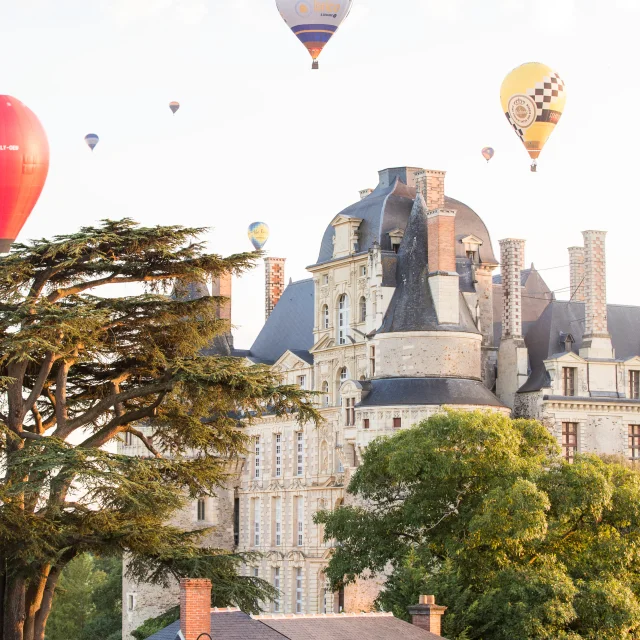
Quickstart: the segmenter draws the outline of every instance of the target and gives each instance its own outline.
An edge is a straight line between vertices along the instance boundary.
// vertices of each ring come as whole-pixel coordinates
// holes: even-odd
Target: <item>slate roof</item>
[[[391,251],[392,247],[388,233],[396,228],[405,229],[416,197],[416,189],[407,186],[406,168],[385,169],[380,172],[380,183],[370,195],[343,210],[340,215],[363,219],[359,231],[358,252],[365,252],[372,248],[374,242],[378,242],[383,251]],[[497,264],[489,233],[483,221],[470,207],[459,201],[445,196],[445,208],[457,210],[455,226],[456,241],[470,235],[475,235],[484,242],[478,251],[481,262]],[[323,237],[317,263],[324,263],[333,260],[333,238],[336,230],[329,224]],[[464,244],[456,242],[456,255],[460,258],[466,258]]]
[[[308,354],[314,343],[313,329],[314,325],[314,286],[312,278],[288,284],[288,286],[250,349],[250,356],[253,361],[269,364],[273,364],[288,350]],[[300,356],[308,362],[310,356]]]
[[[389,614],[334,615],[318,616],[263,616],[253,617],[236,610],[211,612],[212,636],[215,640],[362,640],[399,640],[442,640],[442,638],[396,618]],[[147,640],[177,640],[180,628],[179,620],[151,636]]]
[[[479,333],[460,292],[460,323],[447,325],[439,324],[428,280],[427,239],[427,207],[422,195],[418,193],[398,252],[397,263],[396,288],[380,328],[377,334],[387,333],[421,331],[451,331]]]
[[[550,384],[544,365],[544,360],[564,351],[565,347],[561,339],[570,333],[574,339],[572,351],[578,353],[582,344],[585,327],[585,302],[553,301],[546,308],[540,317],[529,329],[525,337],[525,342],[528,348],[532,373],[519,392],[537,391]],[[617,305],[608,305],[608,326],[617,359],[624,360],[640,354],[640,307]]]
[[[496,407],[503,407],[502,403],[478,380],[454,378],[381,378],[362,382],[364,392],[360,407],[381,406],[416,405],[474,405]]]

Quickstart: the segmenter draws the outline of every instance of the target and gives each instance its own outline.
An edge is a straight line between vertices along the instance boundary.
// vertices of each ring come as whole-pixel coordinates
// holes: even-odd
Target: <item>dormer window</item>
[[[460,240],[464,246],[466,257],[474,264],[479,264],[480,260],[479,255],[479,250],[483,243],[481,239],[474,235],[470,235],[465,237]]]
[[[401,242],[404,235],[404,231],[398,228],[389,232],[389,236],[392,250],[396,253],[398,253]]]
[[[359,234],[358,229],[363,219],[350,217],[340,213],[332,222],[334,229],[334,245],[333,258],[345,257],[358,251],[359,245]]]

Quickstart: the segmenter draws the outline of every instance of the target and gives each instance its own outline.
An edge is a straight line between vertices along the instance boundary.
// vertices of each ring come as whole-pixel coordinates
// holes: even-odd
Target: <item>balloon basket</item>
[[[312,70],[318,70],[319,68],[319,64],[317,60],[314,60],[312,64]]]
[[[531,172],[537,173],[537,163],[534,161],[531,166]]]

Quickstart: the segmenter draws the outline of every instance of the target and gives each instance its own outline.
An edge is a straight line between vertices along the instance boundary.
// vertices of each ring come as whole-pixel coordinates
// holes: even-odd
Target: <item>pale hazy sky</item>
[[[51,171],[42,197],[20,239],[74,230],[103,218],[130,216],[144,224],[211,225],[211,249],[226,254],[250,249],[245,227],[254,220],[264,220],[272,227],[269,254],[287,258],[287,278],[307,278],[305,267],[316,260],[322,233],[335,214],[358,199],[358,190],[376,185],[379,168],[408,165],[447,170],[447,193],[474,208],[487,223],[494,243],[506,236],[527,238],[527,259],[541,269],[569,264],[566,247],[581,243],[581,229],[608,229],[609,302],[640,305],[635,237],[640,233],[638,197],[640,132],[638,125],[640,0],[355,0],[352,13],[320,58],[320,71],[312,72],[308,54],[282,21],[272,0],[5,0],[0,8],[2,76],[0,92],[20,98],[38,114],[48,133],[52,150]],[[569,97],[565,114],[541,157],[538,175],[529,173],[529,158],[500,110],[499,89],[506,72],[527,61],[541,61],[555,69],[566,82]],[[263,323],[264,304],[263,268],[235,283],[233,316],[237,346],[248,347]],[[568,288],[568,267],[543,272],[552,289]],[[99,134],[101,143],[92,155],[82,140],[89,131]],[[495,146],[496,156],[488,167],[479,153],[483,145]],[[179,100],[183,108],[172,118],[168,101]]]

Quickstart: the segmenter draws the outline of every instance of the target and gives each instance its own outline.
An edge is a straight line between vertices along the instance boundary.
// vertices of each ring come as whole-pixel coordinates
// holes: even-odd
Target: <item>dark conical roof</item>
[[[423,195],[417,194],[398,253],[397,264],[396,289],[381,326],[377,333],[413,332],[418,331],[455,331],[479,333],[471,317],[466,304],[460,293],[460,323],[456,325],[439,325],[428,281],[427,208]]]

